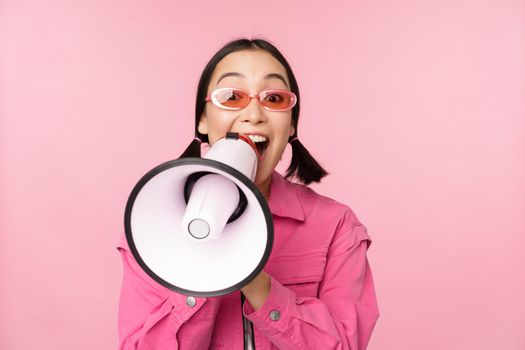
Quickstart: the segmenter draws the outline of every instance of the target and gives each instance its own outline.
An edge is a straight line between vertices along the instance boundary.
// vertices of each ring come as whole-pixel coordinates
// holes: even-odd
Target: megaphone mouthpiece
[[[253,182],[256,174],[258,161],[258,153],[257,148],[251,139],[243,135],[236,133],[227,133],[227,136],[215,142],[208,152],[203,158],[215,160],[230,166],[239,171]]]

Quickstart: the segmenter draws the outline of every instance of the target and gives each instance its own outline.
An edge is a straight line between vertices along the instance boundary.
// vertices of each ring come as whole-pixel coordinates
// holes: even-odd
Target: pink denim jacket
[[[275,171],[272,176],[269,206],[273,216],[275,231],[273,250],[264,269],[271,277],[271,292],[262,307],[255,312],[247,300],[241,307],[240,291],[216,298],[189,297],[171,291],[158,284],[142,271],[130,252],[123,233],[118,248],[121,254],[124,269],[118,317],[119,349],[125,350],[138,349],[219,349],[230,350],[243,349],[243,336],[242,313],[253,323],[255,346],[256,350],[283,349],[340,349],[365,350],[379,315],[372,274],[366,254],[371,242],[367,230],[349,207],[318,194],[308,187],[289,182]]]

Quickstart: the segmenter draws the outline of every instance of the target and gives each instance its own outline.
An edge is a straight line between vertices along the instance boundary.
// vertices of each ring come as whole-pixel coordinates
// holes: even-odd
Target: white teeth
[[[257,135],[247,135],[254,143],[261,142],[266,142],[267,140],[267,138],[263,136]]]

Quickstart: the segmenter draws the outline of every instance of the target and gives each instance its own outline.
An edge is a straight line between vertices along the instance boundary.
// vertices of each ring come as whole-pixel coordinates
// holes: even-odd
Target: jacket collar
[[[272,174],[270,189],[270,196],[269,205],[271,213],[278,216],[290,218],[300,221],[305,221],[305,216],[303,208],[298,198],[295,187],[296,185],[288,181],[280,174],[274,170]]]

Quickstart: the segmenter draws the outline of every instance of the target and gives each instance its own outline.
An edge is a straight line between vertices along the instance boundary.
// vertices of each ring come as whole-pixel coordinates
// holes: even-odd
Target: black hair
[[[208,136],[199,132],[198,129],[200,118],[205,108],[205,99],[212,74],[216,66],[225,56],[236,51],[260,49],[266,51],[279,61],[285,68],[290,84],[290,89],[297,97],[297,103],[292,109],[292,119],[295,132],[289,139],[292,149],[292,158],[285,176],[287,179],[294,178],[307,185],[313,182],[320,182],[321,179],[328,174],[324,168],[319,164],[297,138],[298,124],[300,105],[300,97],[298,84],[290,66],[284,57],[276,47],[268,41],[260,39],[238,39],[231,41],[223,46],[210,60],[203,71],[198,84],[195,111],[195,138],[180,157],[200,157],[200,142],[209,143]]]

